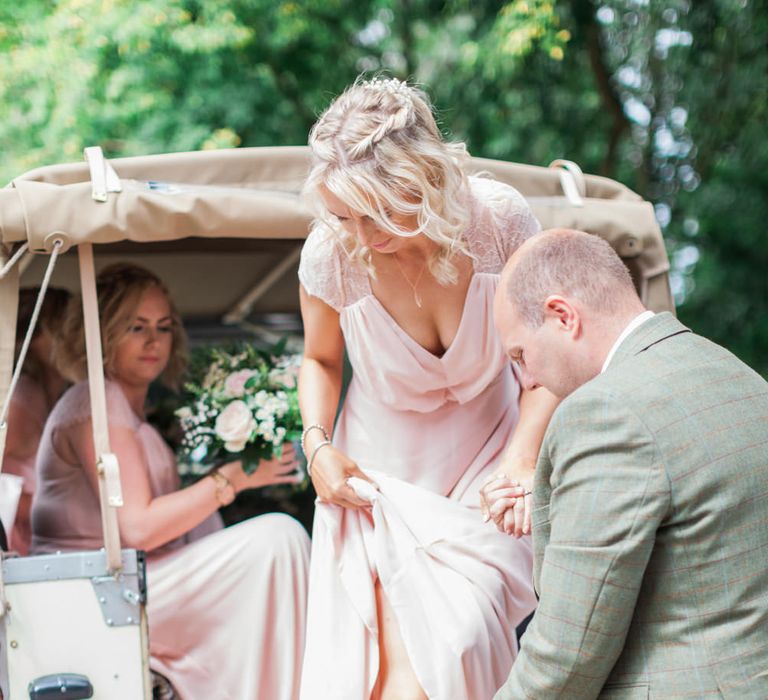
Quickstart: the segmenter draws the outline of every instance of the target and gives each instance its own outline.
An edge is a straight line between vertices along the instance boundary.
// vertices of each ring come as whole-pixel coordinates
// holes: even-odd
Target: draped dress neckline
[[[414,346],[431,361],[446,362],[460,337],[464,328],[469,305],[468,301],[474,289],[478,275],[472,267],[472,273],[463,302],[461,315],[455,333],[451,342],[441,354],[434,353],[425,347],[406,331],[377,297],[370,286],[370,278],[366,275],[368,286],[368,294],[392,328],[407,344]]]
[[[366,294],[362,298],[368,297],[373,300],[374,305],[378,307],[383,316],[392,328],[408,345],[415,346],[416,351],[426,356],[429,361],[440,363],[447,362],[453,350],[457,345],[466,324],[466,320],[470,299],[479,276],[476,266],[476,251],[472,250],[471,244],[476,226],[475,222],[471,221],[464,237],[466,246],[470,253],[468,257],[471,265],[471,277],[463,300],[461,316],[452,340],[448,347],[439,355],[428,350],[403,328],[378,298],[373,291],[369,274],[364,272],[365,280],[364,286]]]
[[[353,384],[360,384],[367,396],[376,396],[382,405],[420,412],[432,411],[451,402],[467,403],[485,390],[501,371],[506,359],[492,323],[492,300],[499,274],[478,268],[477,260],[482,260],[482,253],[473,240],[473,227],[469,228],[466,238],[472,273],[464,298],[461,315],[453,339],[442,354],[431,352],[406,331],[373,292],[369,275],[361,265],[350,270],[362,295],[359,299],[341,309],[341,322],[348,354],[354,371]],[[481,367],[477,366],[476,358],[482,358]],[[375,347],[379,349],[371,356],[371,349]]]

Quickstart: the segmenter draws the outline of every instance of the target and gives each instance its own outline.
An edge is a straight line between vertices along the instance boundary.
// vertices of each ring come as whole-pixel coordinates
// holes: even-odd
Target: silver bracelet
[[[314,461],[316,455],[321,448],[327,445],[332,445],[331,441],[326,439],[322,441],[315,447],[307,464],[307,475],[311,477],[311,468]]]
[[[305,443],[307,435],[310,431],[314,429],[318,429],[322,431],[325,440],[330,441],[329,435],[325,427],[318,423],[315,423],[305,427],[302,433],[300,442],[302,450],[305,456],[307,455],[306,445]]]

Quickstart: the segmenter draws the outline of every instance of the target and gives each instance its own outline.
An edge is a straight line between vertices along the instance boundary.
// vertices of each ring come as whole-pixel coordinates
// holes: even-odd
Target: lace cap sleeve
[[[541,230],[540,225],[522,194],[510,185],[486,178],[470,178],[471,187],[479,208],[477,217],[478,233],[485,241],[486,245],[490,245],[492,241],[502,267],[506,261],[524,241]]]
[[[319,298],[339,313],[343,307],[345,300],[340,253],[333,232],[325,225],[321,223],[315,223],[306,240],[302,250],[298,274],[300,282],[309,294]]]

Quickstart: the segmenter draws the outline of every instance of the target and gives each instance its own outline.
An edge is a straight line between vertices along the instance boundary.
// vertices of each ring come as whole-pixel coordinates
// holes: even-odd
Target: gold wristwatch
[[[220,505],[223,506],[229,505],[235,499],[236,493],[235,489],[230,480],[219,471],[214,469],[210,474],[215,483],[216,492],[216,497]]]

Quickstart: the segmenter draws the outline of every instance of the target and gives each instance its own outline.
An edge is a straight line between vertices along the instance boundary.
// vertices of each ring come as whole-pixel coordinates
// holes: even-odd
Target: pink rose
[[[255,370],[243,369],[229,374],[224,383],[224,390],[226,395],[233,398],[241,398],[245,393],[245,385],[250,378],[258,374]]]
[[[239,452],[244,449],[253,431],[257,428],[257,424],[247,405],[242,400],[234,400],[228,404],[224,410],[217,416],[215,424],[215,431],[218,437],[224,442],[225,449],[230,452]]]
[[[280,365],[271,371],[269,375],[270,381],[275,384],[280,384],[288,388],[294,388],[297,386],[300,367],[300,361],[296,362],[292,361],[281,366]]]

